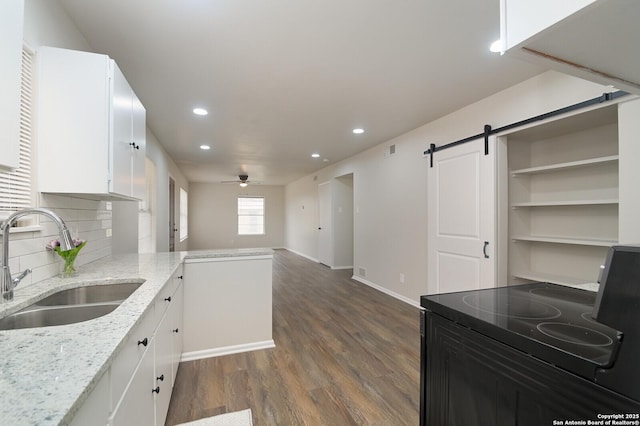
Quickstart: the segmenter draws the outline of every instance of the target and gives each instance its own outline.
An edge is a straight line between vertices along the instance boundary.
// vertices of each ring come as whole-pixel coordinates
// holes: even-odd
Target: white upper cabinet
[[[0,5],[0,57],[2,61],[0,68],[0,170],[14,169],[19,166],[19,124],[21,73],[21,59],[23,32],[23,22],[24,0],[1,0]]]
[[[146,114],[145,110],[114,61],[105,55],[42,46],[37,53],[39,82],[38,89],[38,174],[40,192],[71,194],[97,199],[143,199],[145,180]]]
[[[539,63],[562,72],[640,95],[640,57],[637,44],[640,39],[640,0],[540,0],[533,2],[524,2],[520,0],[501,0],[501,36],[504,51],[512,56]]]

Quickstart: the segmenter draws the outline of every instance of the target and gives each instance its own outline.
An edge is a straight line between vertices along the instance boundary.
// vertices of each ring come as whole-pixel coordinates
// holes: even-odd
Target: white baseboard
[[[336,270],[342,270],[353,269],[353,265],[349,265],[351,266],[332,266],[331,269]]]
[[[289,248],[285,248],[286,250],[303,257],[316,263],[320,263],[318,259],[313,258],[295,250]]]
[[[420,308],[420,303],[415,301],[400,294],[394,292],[384,287],[380,286],[361,277],[354,275],[353,274],[352,279],[353,279],[364,284],[384,293],[406,303],[415,307]]]
[[[233,354],[271,348],[275,348],[275,343],[272,339],[271,340],[263,341],[239,345],[196,351],[182,353],[180,362],[191,361],[201,359]]]

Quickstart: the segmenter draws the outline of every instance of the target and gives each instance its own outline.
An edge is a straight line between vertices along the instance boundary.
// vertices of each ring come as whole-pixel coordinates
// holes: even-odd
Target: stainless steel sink
[[[19,311],[0,319],[0,330],[7,330],[72,324],[97,318],[113,311],[143,283],[141,282],[129,282],[125,283],[96,285],[80,287],[59,291],[48,296]]]
[[[22,310],[1,319],[0,320],[0,330],[7,330],[72,324],[100,317],[109,313],[116,309],[121,304],[117,302],[113,303],[88,305],[78,305],[60,306],[41,308],[26,308],[29,310]]]
[[[101,303],[119,301],[123,301],[137,289],[143,283],[121,283],[117,284],[109,284],[80,287],[64,290],[54,293],[43,299],[35,303],[35,305],[42,306],[49,306],[72,305]]]

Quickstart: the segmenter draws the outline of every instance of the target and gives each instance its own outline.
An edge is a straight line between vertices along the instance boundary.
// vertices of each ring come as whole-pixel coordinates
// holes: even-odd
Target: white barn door
[[[428,290],[430,294],[496,287],[496,218],[497,214],[496,197],[496,137],[489,137],[489,155],[485,155],[484,140],[480,139],[439,151],[433,154],[433,166],[428,173]]]

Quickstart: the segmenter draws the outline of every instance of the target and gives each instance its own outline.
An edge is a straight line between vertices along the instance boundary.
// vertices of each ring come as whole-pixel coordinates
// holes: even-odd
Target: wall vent
[[[359,267],[358,270],[358,275],[362,277],[366,277],[366,269],[362,267]]]
[[[387,158],[395,154],[396,152],[396,145],[394,144],[391,145],[386,147],[384,154],[385,158]]]

